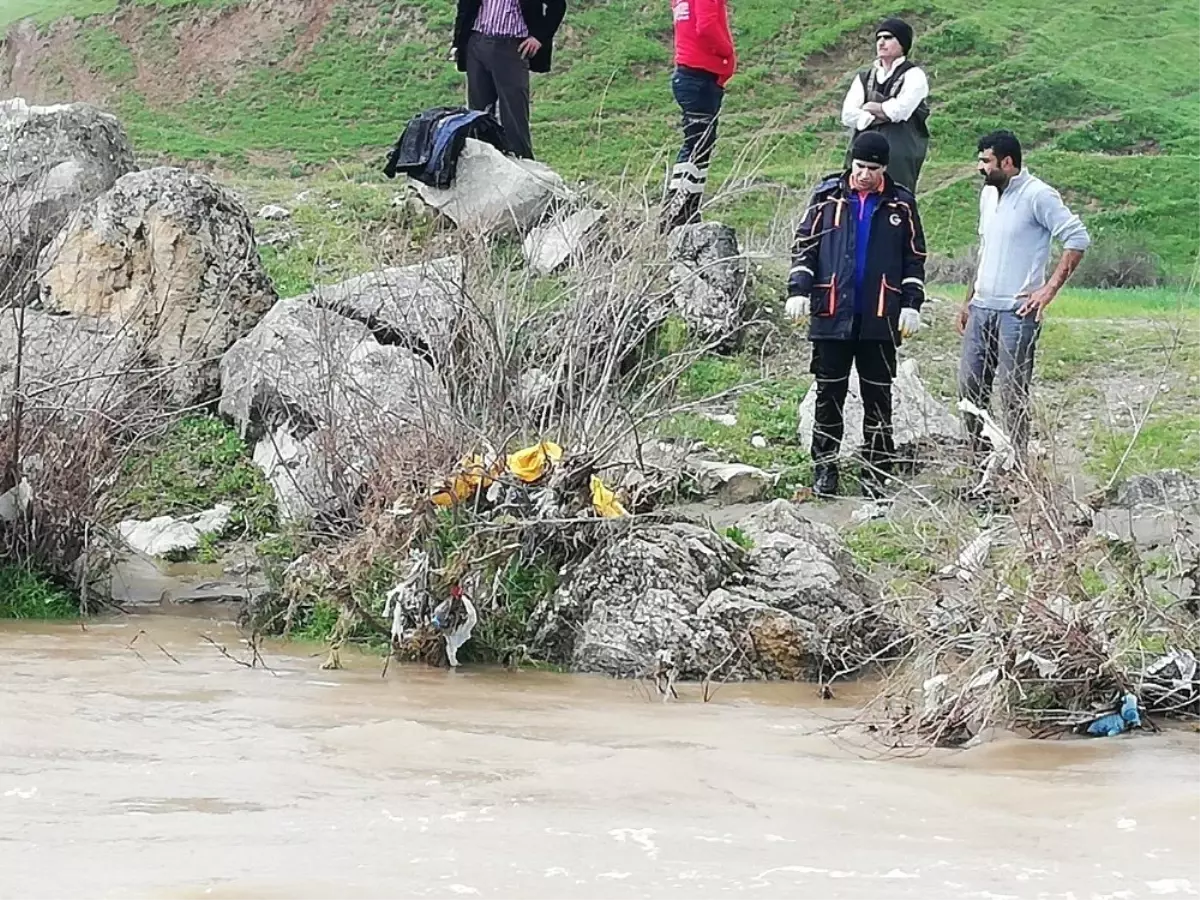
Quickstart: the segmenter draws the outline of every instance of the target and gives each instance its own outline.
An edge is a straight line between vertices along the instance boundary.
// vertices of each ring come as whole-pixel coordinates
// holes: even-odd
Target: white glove
[[[808,317],[810,309],[810,299],[806,296],[794,296],[787,299],[785,309],[786,315],[794,321],[800,321]]]
[[[910,338],[920,331],[921,327],[921,321],[919,312],[911,308],[905,308],[900,311],[899,324],[900,337],[905,338]]]

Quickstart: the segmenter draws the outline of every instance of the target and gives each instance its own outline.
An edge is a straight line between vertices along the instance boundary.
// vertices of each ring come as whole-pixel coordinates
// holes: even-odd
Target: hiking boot
[[[839,484],[839,475],[837,465],[832,463],[823,463],[815,466],[813,491],[817,497],[834,497],[838,494]]]

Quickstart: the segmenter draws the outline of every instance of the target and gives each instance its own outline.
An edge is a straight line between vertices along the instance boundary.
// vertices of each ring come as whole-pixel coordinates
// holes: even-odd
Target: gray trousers
[[[960,397],[969,400],[984,411],[989,407],[994,382],[998,388],[1001,415],[1000,423],[1014,443],[1020,459],[1024,458],[1030,427],[1031,384],[1036,346],[1041,327],[1033,314],[1021,318],[1013,311],[998,311],[971,306],[961,354],[958,379]],[[976,416],[966,415],[965,419],[973,444],[978,445],[981,423]]]
[[[510,148],[519,157],[533,159],[530,123],[530,73],[528,61],[517,52],[522,39],[509,37],[495,37],[472,32],[466,46],[466,68],[469,109],[493,111],[503,128]]]

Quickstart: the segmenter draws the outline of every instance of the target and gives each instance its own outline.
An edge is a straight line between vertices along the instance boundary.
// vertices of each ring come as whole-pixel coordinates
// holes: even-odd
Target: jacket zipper
[[[882,276],[881,279],[878,298],[877,317],[882,318],[885,316],[886,297],[886,291],[888,287],[886,280],[886,276]]]

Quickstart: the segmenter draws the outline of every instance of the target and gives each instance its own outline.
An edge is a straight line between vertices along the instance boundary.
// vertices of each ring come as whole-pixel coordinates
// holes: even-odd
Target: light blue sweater
[[[1001,195],[994,186],[985,186],[981,194],[979,228],[980,244],[979,259],[972,304],[987,309],[1006,311],[1015,310],[1025,302],[1017,294],[1028,294],[1044,285],[1052,238],[1062,243],[1064,249],[1084,251],[1090,244],[1090,237],[1081,220],[1069,210],[1056,190],[1026,170],[1013,177]]]

